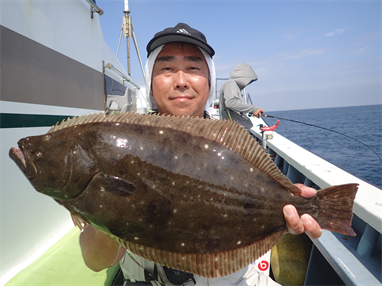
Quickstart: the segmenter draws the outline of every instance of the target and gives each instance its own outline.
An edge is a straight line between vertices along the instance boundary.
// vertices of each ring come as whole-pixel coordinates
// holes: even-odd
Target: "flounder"
[[[110,235],[126,248],[139,255],[162,265],[207,277],[225,276],[237,271],[258,258],[276,244],[286,227],[282,209],[287,204],[293,204],[300,214],[307,213],[313,216],[322,228],[348,235],[356,235],[351,227],[353,204],[358,184],[350,184],[330,187],[319,191],[315,197],[308,199],[300,197],[300,190],[286,178],[254,139],[239,125],[232,121],[210,120],[196,118],[126,113],[100,114],[72,118],[53,127],[47,134],[21,139],[18,143],[20,149],[14,148],[10,149],[10,156],[17,164],[37,191],[50,196],[70,211],[77,226],[87,223]]]

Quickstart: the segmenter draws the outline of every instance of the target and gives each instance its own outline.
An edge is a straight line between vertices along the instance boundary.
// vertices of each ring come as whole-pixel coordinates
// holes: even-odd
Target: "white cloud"
[[[322,37],[320,38],[310,38],[303,41],[306,42],[319,40],[322,40],[324,38]]]
[[[325,34],[325,36],[331,37],[338,34],[341,34],[347,30],[347,27],[345,27],[343,28],[335,29]]]
[[[361,54],[366,50],[370,48],[370,45],[363,47],[355,51],[355,54]]]
[[[284,37],[289,40],[296,38],[296,35],[295,35],[288,33],[289,34],[285,34]]]
[[[324,50],[322,49],[310,49],[308,48],[287,56],[286,59],[289,60],[293,59],[297,59],[308,56],[315,55],[320,55],[324,53]]]

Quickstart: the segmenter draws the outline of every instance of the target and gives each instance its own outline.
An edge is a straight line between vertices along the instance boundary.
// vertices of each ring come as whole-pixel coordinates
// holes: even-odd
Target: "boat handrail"
[[[382,285],[380,278],[380,269],[376,263],[378,256],[373,256],[382,232],[382,218],[380,214],[382,202],[382,190],[352,175],[301,147],[274,131],[270,140],[267,141],[268,153],[274,157],[274,161],[285,176],[295,183],[302,182],[308,186],[317,186],[321,188],[348,183],[358,183],[359,187],[353,209],[355,216],[352,227],[357,230],[357,237],[345,237],[343,235],[324,230],[320,238],[312,240],[316,248],[346,285]],[[250,130],[261,141],[262,135],[258,125],[267,125],[261,118],[250,117],[254,127]],[[314,262],[309,264],[306,280],[306,285],[310,285],[313,280],[316,266]],[[315,260],[318,254],[311,253],[311,261]]]
[[[103,11],[100,7],[95,4],[96,3],[92,1],[94,0],[86,0],[92,7],[96,13],[97,12],[99,15],[103,15],[104,12]]]
[[[126,76],[112,65],[111,63],[108,63],[104,66],[107,68],[111,70],[117,74],[122,77],[123,80],[128,82],[138,89],[140,89],[140,86],[139,86],[132,81],[128,76]]]
[[[229,79],[230,78],[216,78],[215,83],[215,99],[218,99],[218,93],[219,91],[217,87],[217,83],[219,80],[223,80],[225,81]]]
[[[246,93],[246,99],[247,103],[251,103],[249,104],[253,105],[253,103],[249,93]]]
[[[218,81],[221,80],[226,81],[230,79],[228,78],[216,78],[215,83],[215,99],[219,99],[218,92],[219,94],[220,90],[218,90],[217,85]],[[243,92],[243,98],[245,103],[251,103],[253,105],[251,98],[249,93],[246,93],[245,88],[244,88],[242,92]]]

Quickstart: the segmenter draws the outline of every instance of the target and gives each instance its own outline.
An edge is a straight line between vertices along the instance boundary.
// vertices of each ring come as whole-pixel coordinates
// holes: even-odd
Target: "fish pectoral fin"
[[[87,224],[88,224],[82,216],[76,213],[71,213],[71,217],[73,222],[76,227],[77,227],[82,231]]]
[[[120,196],[126,196],[132,194],[133,192],[136,188],[135,184],[132,183],[119,177],[103,174],[105,173],[97,173],[92,179],[89,185],[93,188],[95,187],[102,191],[110,192],[118,194]]]

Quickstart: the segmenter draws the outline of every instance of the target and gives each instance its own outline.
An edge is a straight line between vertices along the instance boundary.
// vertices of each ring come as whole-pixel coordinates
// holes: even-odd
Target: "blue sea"
[[[280,120],[280,123],[276,131],[280,134],[297,144],[342,169],[367,182],[377,187],[382,189],[382,160],[377,157],[382,157],[382,105],[370,105],[366,106],[361,106],[330,108],[285,111],[265,112],[269,115],[302,122],[318,126],[345,134],[361,142],[360,143],[345,136],[326,130],[302,124],[284,120]],[[268,125],[274,125],[278,119],[268,118],[264,118]],[[362,143],[364,143],[377,153],[377,155]]]

